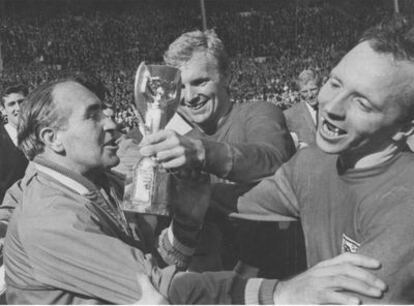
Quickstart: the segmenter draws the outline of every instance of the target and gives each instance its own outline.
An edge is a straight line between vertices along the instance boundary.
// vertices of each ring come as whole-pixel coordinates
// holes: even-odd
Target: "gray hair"
[[[66,123],[66,119],[59,112],[56,104],[53,98],[53,89],[59,84],[69,80],[60,80],[41,85],[31,92],[27,98],[27,102],[22,106],[18,128],[18,144],[29,160],[33,160],[34,157],[44,151],[44,144],[40,139],[39,135],[41,130],[46,127],[56,128]]]

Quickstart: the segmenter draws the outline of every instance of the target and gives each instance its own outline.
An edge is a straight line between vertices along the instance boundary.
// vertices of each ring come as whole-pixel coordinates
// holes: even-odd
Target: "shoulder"
[[[273,118],[277,119],[283,117],[283,113],[281,109],[277,106],[271,103],[262,101],[250,101],[252,102],[238,103],[233,104],[233,112],[238,113],[245,117],[266,117]]]
[[[36,169],[35,164],[30,163],[25,175],[19,184],[19,192],[21,192],[21,206],[25,214],[32,216],[53,213],[54,210],[63,209],[67,206],[75,206],[79,208],[83,207],[82,203],[89,202],[75,191],[63,185],[47,175],[42,173]]]
[[[303,112],[304,108],[303,102],[299,102],[291,106],[291,107],[284,111],[284,115],[287,117],[295,116],[297,114]]]
[[[253,111],[251,110],[260,111],[271,111],[282,112],[280,108],[274,104],[268,102],[256,100],[254,101],[250,101],[242,103],[235,103],[234,106],[238,106],[241,110],[248,111]]]
[[[333,154],[328,154],[319,149],[316,144],[312,144],[297,151],[295,155],[287,163],[301,173],[309,173],[313,175],[318,172],[325,171],[326,167],[336,166],[337,155]],[[334,167],[332,171],[336,169],[336,167]]]

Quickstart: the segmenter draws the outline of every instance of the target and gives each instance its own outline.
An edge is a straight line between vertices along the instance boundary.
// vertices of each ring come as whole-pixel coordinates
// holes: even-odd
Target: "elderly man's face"
[[[311,80],[303,84],[301,84],[300,89],[300,94],[303,100],[307,102],[310,106],[314,107],[318,104],[317,97],[319,89],[318,85],[316,80]]]
[[[54,98],[60,110],[69,117],[66,126],[62,127],[58,134],[63,144],[65,157],[67,162],[71,169],[82,174],[92,169],[99,168],[107,168],[115,166],[119,163],[119,159],[116,154],[118,147],[116,143],[115,130],[116,126],[112,119],[104,114],[102,109],[103,105],[96,95],[78,83],[72,82],[68,82],[57,85],[54,91]]]
[[[18,124],[20,111],[21,104],[25,101],[25,96],[21,93],[12,93],[3,97],[4,106],[3,107],[9,123],[16,128]]]
[[[401,105],[400,100],[404,93],[413,94],[414,72],[414,65],[406,61],[395,61],[391,55],[376,53],[367,42],[363,42],[350,51],[332,71],[329,80],[321,89],[318,98],[320,104],[319,123],[317,137],[317,144],[324,151],[330,153],[345,153],[352,152],[358,156],[363,156],[382,151],[387,147],[392,144],[395,137],[401,129],[401,124],[399,120],[404,114],[404,109]]]
[[[227,91],[228,80],[221,74],[218,68],[217,60],[212,56],[204,52],[195,52],[190,60],[180,67],[182,83],[183,87],[182,92],[183,102],[182,100],[181,108],[189,118],[191,120],[202,128],[206,127],[207,129],[215,124],[225,113],[228,108],[228,104],[230,103]]]

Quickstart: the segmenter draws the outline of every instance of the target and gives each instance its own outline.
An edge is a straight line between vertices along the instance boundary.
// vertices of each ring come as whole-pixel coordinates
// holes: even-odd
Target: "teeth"
[[[340,129],[336,127],[331,130],[331,128],[327,122],[328,121],[324,121],[322,127],[324,133],[330,137],[338,137],[340,134]]]
[[[186,103],[187,107],[188,107],[195,110],[199,109],[205,105],[208,102],[209,98],[203,95],[198,95],[195,99],[199,100],[197,101],[194,100],[195,103]]]

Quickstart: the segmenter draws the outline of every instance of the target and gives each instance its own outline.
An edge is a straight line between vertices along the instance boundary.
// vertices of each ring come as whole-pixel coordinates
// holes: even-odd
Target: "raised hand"
[[[155,156],[158,162],[166,169],[174,169],[182,167],[193,169],[201,168],[205,158],[205,150],[201,140],[191,138],[186,136],[182,136],[171,130],[162,130],[146,137],[141,145],[140,153],[145,156]]]

